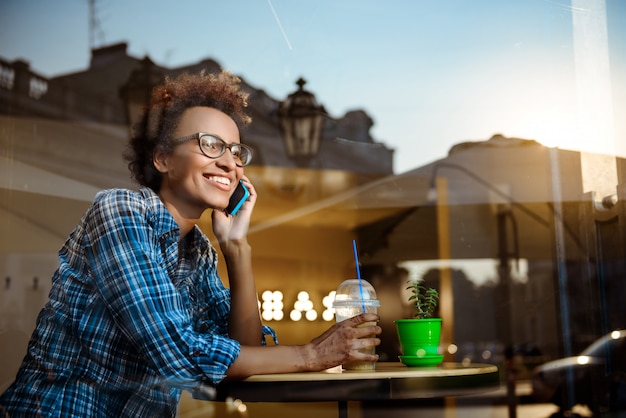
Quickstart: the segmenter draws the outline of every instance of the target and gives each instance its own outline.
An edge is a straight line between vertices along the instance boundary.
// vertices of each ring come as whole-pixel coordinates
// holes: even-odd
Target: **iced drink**
[[[341,283],[337,289],[333,306],[335,310],[336,321],[340,322],[363,313],[377,313],[380,303],[376,298],[376,294],[371,284],[361,278],[359,285],[359,280],[355,279],[350,279]],[[368,362],[358,361],[343,364],[343,368],[347,370],[371,370],[375,369],[375,362]],[[375,347],[369,348],[360,351],[375,354]],[[358,325],[361,327],[375,325],[374,321]]]

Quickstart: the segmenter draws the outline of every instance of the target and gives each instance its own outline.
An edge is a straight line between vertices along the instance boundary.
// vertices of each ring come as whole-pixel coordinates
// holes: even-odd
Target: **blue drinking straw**
[[[360,271],[360,267],[359,262],[357,249],[356,240],[352,240],[353,246],[354,257],[355,259],[356,270],[359,286],[360,295],[362,303],[362,312],[364,313],[366,312],[365,308],[364,299],[363,289]]]

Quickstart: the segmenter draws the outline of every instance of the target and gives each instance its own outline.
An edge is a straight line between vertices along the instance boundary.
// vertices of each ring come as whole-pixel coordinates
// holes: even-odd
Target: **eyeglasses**
[[[200,132],[173,140],[172,143],[176,145],[192,140],[197,139],[200,150],[206,156],[212,159],[220,158],[225,153],[226,149],[229,149],[235,160],[236,165],[240,167],[246,166],[251,162],[253,154],[252,148],[246,145],[238,143],[229,144],[217,136],[207,133]]]

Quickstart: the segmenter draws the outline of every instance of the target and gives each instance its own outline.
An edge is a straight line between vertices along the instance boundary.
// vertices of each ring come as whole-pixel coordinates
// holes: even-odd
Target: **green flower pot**
[[[401,319],[394,321],[402,352],[400,357],[400,361],[410,367],[429,366],[439,365],[443,360],[443,355],[440,354],[441,318],[427,318],[425,319]]]

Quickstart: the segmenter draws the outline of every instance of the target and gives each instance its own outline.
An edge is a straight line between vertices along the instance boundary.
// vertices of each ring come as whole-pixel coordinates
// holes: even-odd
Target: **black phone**
[[[241,180],[240,181],[236,188],[229,201],[229,204],[225,211],[230,215],[233,216],[236,214],[243,204],[248,198],[250,194],[248,190]]]

